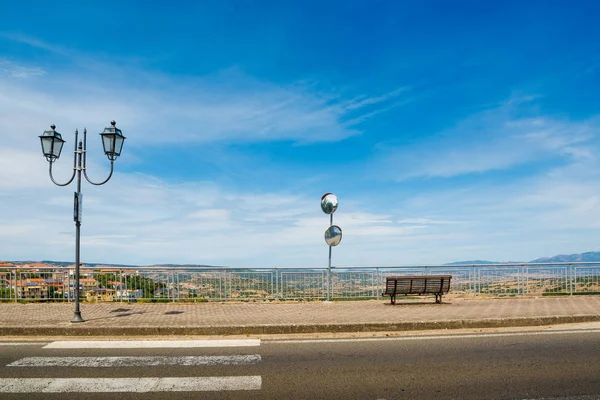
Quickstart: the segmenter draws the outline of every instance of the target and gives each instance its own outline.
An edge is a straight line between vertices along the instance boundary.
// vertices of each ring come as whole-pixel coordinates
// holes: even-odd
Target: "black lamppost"
[[[125,138],[120,129],[116,128],[116,122],[111,120],[111,126],[104,129],[101,134],[104,151],[111,163],[109,176],[103,182],[95,183],[88,178],[86,170],[86,140],[87,132],[85,127],[83,133],[83,142],[78,140],[78,130],[75,131],[75,144],[73,170],[73,174],[70,180],[63,184],[56,182],[52,173],[52,167],[54,162],[59,158],[63,146],[65,142],[62,138],[61,134],[56,131],[55,125],[52,125],[50,130],[44,132],[40,137],[43,153],[49,163],[49,175],[53,183],[59,186],[68,186],[77,175],[77,190],[74,197],[74,219],[76,227],[75,281],[75,311],[74,316],[71,322],[75,323],[80,322],[85,322],[81,315],[80,308],[79,287],[80,289],[80,231],[82,212],[81,176],[82,172],[86,180],[93,185],[103,185],[110,179],[113,173],[113,166],[114,162],[121,153]]]

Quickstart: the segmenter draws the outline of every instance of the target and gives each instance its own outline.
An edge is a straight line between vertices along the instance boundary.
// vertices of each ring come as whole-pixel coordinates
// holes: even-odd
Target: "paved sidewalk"
[[[448,299],[442,304],[435,304],[426,297],[421,301],[399,301],[393,307],[387,300],[319,302],[245,303],[238,302],[216,303],[177,303],[155,304],[113,303],[81,304],[81,311],[86,323],[70,324],[74,309],[74,304],[33,303],[28,304],[0,303],[0,336],[17,335],[82,335],[105,336],[144,335],[211,335],[234,334],[278,334],[332,332],[396,331],[548,325],[567,323],[600,321],[600,296],[575,296],[569,297],[512,298],[508,299]]]

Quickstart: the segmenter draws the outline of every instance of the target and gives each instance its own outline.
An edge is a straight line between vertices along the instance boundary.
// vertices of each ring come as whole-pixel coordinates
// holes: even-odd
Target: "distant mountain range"
[[[600,262],[600,252],[585,252],[585,253],[565,255],[558,255],[551,257],[544,257],[529,261],[502,261],[474,260],[458,261],[445,264],[445,265],[474,264],[491,264],[514,263],[528,262],[529,263],[542,263],[565,262]],[[73,264],[73,262],[61,261],[54,261],[44,260],[42,261],[8,261],[13,264],[25,264],[40,263],[57,266],[68,266]],[[108,268],[117,268],[134,269],[140,266],[132,265],[116,264],[94,263],[84,263],[86,267],[99,268],[105,267]],[[151,267],[164,268],[183,268],[190,267],[213,268],[221,268],[217,266],[190,264],[161,264],[157,265],[151,265]]]
[[[550,258],[546,257],[540,258],[530,262],[538,262],[542,263],[553,262],[593,262],[600,261],[600,252],[585,252],[585,253],[566,255],[558,255]]]
[[[461,265],[466,264],[470,265],[475,264],[495,264],[506,263],[504,262],[499,262],[483,260],[466,260],[464,261],[459,261],[443,264],[446,265]],[[511,262],[505,262],[508,263],[513,263]]]
[[[532,263],[542,263],[565,262],[600,262],[600,252],[585,252],[585,253],[565,255],[558,255],[551,257],[544,257],[529,261],[525,262]],[[525,261],[506,261],[500,262],[496,261],[476,260],[470,260],[466,261],[459,261],[446,264],[446,265],[469,264],[491,264],[512,263],[517,263]]]

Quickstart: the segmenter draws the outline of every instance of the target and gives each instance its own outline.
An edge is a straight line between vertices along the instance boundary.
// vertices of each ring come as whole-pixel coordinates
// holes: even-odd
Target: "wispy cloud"
[[[21,43],[33,47],[51,52],[60,55],[69,55],[72,53],[70,51],[63,47],[50,44],[42,40],[26,35],[19,33],[4,32],[0,32],[0,39],[8,40],[14,42]]]
[[[397,221],[398,224],[404,224],[411,225],[409,224],[430,225],[452,225],[464,223],[461,221],[443,220],[439,219],[423,218],[409,218],[407,219],[402,219]]]
[[[380,146],[383,163],[388,171],[398,171],[393,178],[403,180],[418,177],[441,177],[446,178],[469,174],[506,169],[536,161],[552,159],[558,157],[591,157],[590,145],[598,140],[600,132],[600,119],[593,118],[582,121],[573,121],[557,119],[549,116],[523,117],[522,101],[509,101],[498,107],[475,114],[458,123],[455,127],[441,132],[415,145],[389,147],[385,145]]]
[[[411,89],[408,87],[402,87],[380,96],[369,97],[363,96],[348,102],[345,108],[349,110],[363,108],[363,107],[376,104],[381,103],[394,98],[405,92],[409,91]]]
[[[51,121],[64,129],[85,124],[105,124],[106,115],[110,115],[131,132],[143,132],[144,145],[175,143],[290,141],[304,143],[339,141],[362,133],[358,125],[367,119],[402,104],[410,88],[402,87],[383,94],[363,94],[356,97],[316,89],[310,82],[300,80],[290,84],[276,84],[251,77],[234,67],[203,77],[172,77],[143,70],[131,63],[111,64],[89,53],[73,51],[26,35],[11,33],[0,33],[0,40],[9,40],[65,56],[70,66],[55,70],[50,66],[26,66],[0,61],[0,72],[20,80],[36,76],[44,78],[44,84],[33,86],[0,78],[0,121],[5,115],[35,114],[44,120],[44,127]]]
[[[228,71],[205,80],[173,81],[163,90],[164,82],[158,87],[150,76],[134,88],[125,81],[95,81],[84,74],[71,73],[64,75],[54,71],[44,85],[33,87],[0,79],[0,119],[21,114],[37,115],[44,126],[51,120],[63,129],[84,124],[106,124],[105,120],[109,114],[131,132],[143,132],[144,145],[172,143],[215,142],[240,141],[244,142],[267,141],[319,142],[337,141],[362,133],[355,125],[377,112],[372,107],[392,95],[363,99],[364,106],[349,108],[345,101],[323,92],[315,92],[299,84],[283,86],[261,81],[236,73],[233,78]],[[32,68],[26,71],[21,70],[20,75],[41,73],[41,69]],[[227,82],[231,79],[242,81],[240,86],[233,87]],[[366,113],[361,110],[367,104],[371,107]]]
[[[326,247],[322,237],[329,221],[319,208],[319,199],[277,192],[257,194],[226,191],[212,183],[191,183],[175,184],[154,178],[118,173],[105,188],[85,187],[84,231],[82,245],[84,260],[144,264],[173,262],[223,264],[235,266],[309,266],[320,265],[325,261]],[[5,259],[22,251],[29,246],[45,258],[70,259],[72,245],[72,222],[69,218],[72,196],[65,190],[40,181],[40,185],[16,188],[3,193],[0,221],[10,221],[13,207],[20,203],[21,218],[15,226],[6,223],[3,238]],[[358,260],[367,261],[360,253],[383,241],[390,243],[427,227],[419,224],[396,224],[392,216],[364,212],[347,206],[335,221],[345,229],[345,250],[339,254],[336,263],[354,264]],[[42,171],[29,171],[33,175],[43,177]],[[52,213],[38,213],[40,209],[52,209]]]
[[[25,79],[38,76],[42,76],[46,74],[45,70],[39,67],[30,67],[22,65],[16,64],[7,60],[0,60],[0,75],[4,74],[10,77],[18,79]]]

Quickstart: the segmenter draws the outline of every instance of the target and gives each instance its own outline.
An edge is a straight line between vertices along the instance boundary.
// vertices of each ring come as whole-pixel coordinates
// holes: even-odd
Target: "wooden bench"
[[[391,304],[395,304],[396,295],[421,295],[432,294],[436,296],[436,303],[440,304],[442,301],[442,295],[448,293],[450,287],[451,275],[426,275],[422,276],[392,276],[386,277],[386,290],[381,296],[390,295]]]

